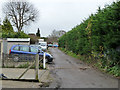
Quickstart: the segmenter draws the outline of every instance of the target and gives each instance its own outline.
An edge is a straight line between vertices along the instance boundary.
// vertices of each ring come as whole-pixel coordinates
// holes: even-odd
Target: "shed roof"
[[[21,41],[24,41],[29,42],[30,40],[30,38],[7,38],[7,41],[19,41],[17,42]]]

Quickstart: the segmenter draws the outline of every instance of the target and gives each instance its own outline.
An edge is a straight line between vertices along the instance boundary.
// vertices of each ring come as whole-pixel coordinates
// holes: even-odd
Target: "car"
[[[46,51],[47,49],[47,42],[40,42],[38,43],[43,51]]]
[[[58,47],[58,45],[56,44],[54,44],[53,47]]]
[[[53,61],[53,59],[52,55],[51,55],[48,53],[44,52],[40,49],[38,48],[33,47],[35,46],[25,45],[13,45],[10,50],[9,53],[9,54],[13,56],[13,60],[15,61],[19,61],[19,56],[22,55],[36,55],[38,53],[40,57],[44,58],[43,57],[44,53],[45,53],[46,61],[47,62],[49,63]]]
[[[52,47],[54,45],[52,44],[48,44],[48,47]]]

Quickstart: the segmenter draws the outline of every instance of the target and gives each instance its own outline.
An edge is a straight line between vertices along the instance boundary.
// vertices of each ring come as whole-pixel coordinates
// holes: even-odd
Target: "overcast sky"
[[[32,3],[39,12],[39,17],[36,22],[26,27],[24,27],[24,31],[27,33],[36,33],[38,28],[39,28],[41,32],[41,36],[46,36],[50,35],[53,30],[63,30],[68,31],[70,30],[77,25],[81,23],[81,21],[88,17],[93,13],[97,12],[98,7],[100,6],[102,8],[107,4],[109,4],[113,2],[113,0],[26,0]],[[2,3],[0,3],[0,13],[3,13],[1,12],[2,4],[3,4],[3,0],[0,0]],[[4,0],[4,1],[8,1],[9,0]],[[2,18],[1,16],[0,18]],[[11,1],[13,0],[10,0]]]

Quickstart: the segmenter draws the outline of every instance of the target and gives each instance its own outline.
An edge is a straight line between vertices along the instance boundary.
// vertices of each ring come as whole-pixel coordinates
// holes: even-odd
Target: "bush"
[[[4,32],[2,34],[2,38],[29,38],[29,36],[22,31],[20,32],[8,32],[10,33]]]
[[[78,54],[87,56],[93,58],[98,58],[102,60],[101,65],[102,63],[102,68],[106,67],[107,64],[109,68],[109,66],[108,63],[111,62],[111,67],[115,67],[116,65],[120,66],[120,52],[116,50],[120,45],[120,1],[116,2],[114,2],[110,5],[108,5],[104,8],[102,9],[98,8],[98,10],[96,14],[92,14],[85,20],[79,25],[78,25],[72,29],[72,30],[65,34],[61,37],[59,39],[59,46],[66,49],[67,50],[71,51],[77,55]],[[114,68],[113,70],[115,70]]]

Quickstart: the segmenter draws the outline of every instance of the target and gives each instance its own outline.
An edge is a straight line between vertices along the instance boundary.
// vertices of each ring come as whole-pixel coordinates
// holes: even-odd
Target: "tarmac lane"
[[[65,54],[57,48],[50,48],[50,51],[54,58],[54,63],[49,65],[50,74],[53,79],[52,83],[49,86],[49,88],[118,88],[118,79],[115,78],[110,76],[111,75],[107,75],[85,64],[81,61]]]

